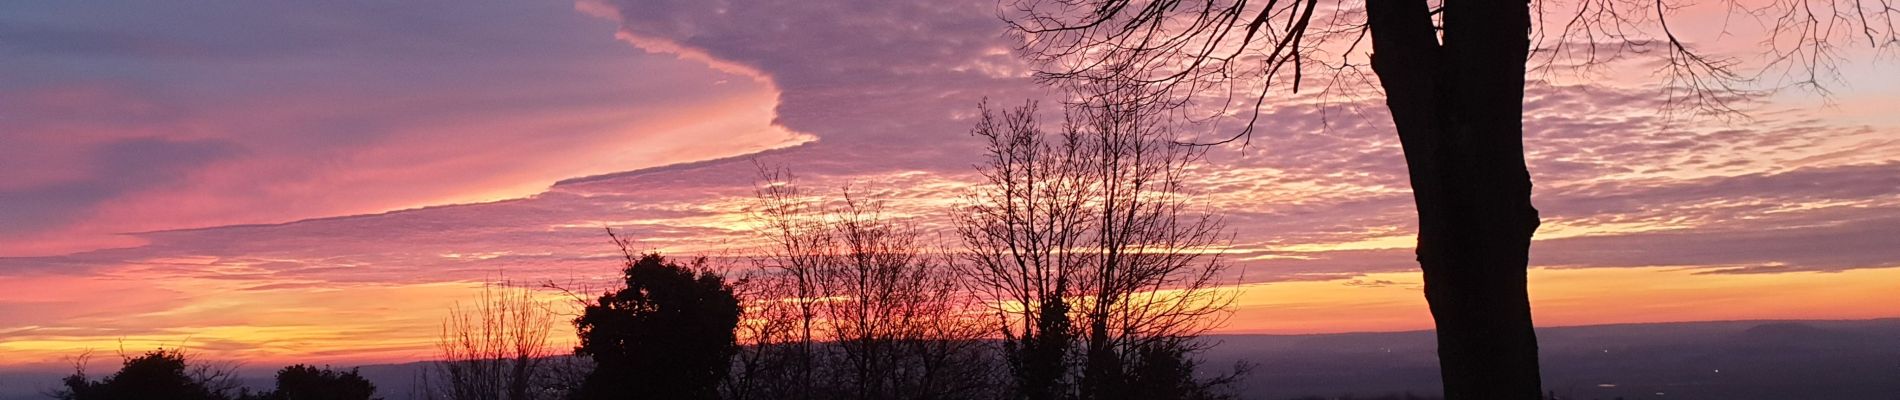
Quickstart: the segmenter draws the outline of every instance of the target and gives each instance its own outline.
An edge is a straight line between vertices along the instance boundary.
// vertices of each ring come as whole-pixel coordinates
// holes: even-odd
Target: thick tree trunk
[[[1540,222],[1530,202],[1530,183],[1522,148],[1522,104],[1529,24],[1528,3],[1523,0],[1445,0],[1442,15],[1444,44],[1440,44],[1426,0],[1370,0],[1367,6],[1374,47],[1373,69],[1380,77],[1403,146],[1420,219],[1417,256],[1424,273],[1427,298],[1436,323],[1442,375],[1447,399],[1538,399],[1541,391],[1536,342],[1526,289],[1526,274],[1530,238]]]

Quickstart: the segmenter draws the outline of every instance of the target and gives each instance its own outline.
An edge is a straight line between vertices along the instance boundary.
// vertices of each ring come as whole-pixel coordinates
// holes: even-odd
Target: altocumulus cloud
[[[544,10],[467,43],[410,31],[474,29],[422,16],[366,18],[349,22],[402,38],[381,46],[402,47],[346,69],[396,88],[357,95],[387,95],[399,101],[454,105],[418,121],[409,113],[367,114],[383,118],[331,120],[291,112],[289,121],[312,121],[264,140],[311,152],[374,149],[375,156],[288,156],[327,168],[343,164],[384,184],[385,199],[345,207],[299,198],[336,178],[309,177],[287,183],[253,176],[230,179],[283,196],[203,205],[206,214],[277,200],[296,210],[199,226],[153,223],[136,235],[139,246],[0,260],[0,274],[40,277],[92,276],[229,281],[228,291],[281,292],[430,285],[484,279],[502,270],[524,280],[610,273],[614,255],[599,233],[603,225],[622,229],[645,246],[674,253],[727,254],[753,246],[744,217],[758,164],[789,166],[812,188],[846,185],[883,197],[925,227],[943,227],[943,210],[973,178],[976,144],[966,133],[979,100],[1007,104],[1053,97],[1030,82],[989,2],[585,1],[573,10]],[[1824,114],[1762,103],[1770,111],[1744,126],[1697,127],[1655,116],[1657,87],[1538,81],[1530,88],[1527,149],[1547,227],[1534,249],[1534,265],[1559,268],[1680,267],[1712,272],[1832,271],[1900,266],[1893,211],[1900,206],[1894,126],[1830,126]],[[1343,119],[1314,101],[1298,100],[1264,111],[1268,127],[1250,146],[1215,148],[1197,178],[1208,205],[1226,213],[1237,244],[1233,259],[1251,281],[1342,279],[1412,269],[1410,200],[1397,145],[1374,99],[1358,104],[1365,113]],[[600,91],[600,82],[622,82],[636,108],[685,102],[771,119],[688,137],[659,135],[627,141],[615,130],[540,143],[535,138],[587,123],[518,126],[502,111],[553,114],[620,98]],[[286,151],[233,135],[193,105],[179,110],[175,124],[233,144],[233,151],[148,160],[187,165],[285,157]],[[660,153],[621,163],[546,169],[533,158],[585,147],[605,157],[676,143],[694,144],[692,158],[675,160]],[[524,72],[471,61],[449,66],[424,61],[479,57],[463,48],[490,40],[512,41],[540,60],[573,60]],[[568,178],[503,200],[447,205],[466,191],[430,188],[444,178],[457,188],[505,186],[488,180],[497,175],[533,185]],[[307,76],[265,75],[245,80],[344,104],[347,96],[318,87],[362,88]],[[75,57],[102,52],[138,62],[157,56],[113,48],[167,49],[182,46],[124,42],[55,56],[52,44],[32,48],[35,57]],[[422,95],[484,100],[464,86],[474,80],[537,100],[517,105],[509,95],[465,104]],[[522,39],[541,25],[580,22],[609,25],[568,36]],[[220,295],[218,291],[154,294],[153,307],[182,307]],[[611,41],[622,50],[653,52],[630,60],[580,50],[575,43]],[[127,199],[206,198],[228,192],[205,190],[172,197],[100,196],[99,205]],[[310,40],[311,51],[368,52],[339,41]],[[314,100],[260,95],[240,99],[315,108]],[[274,53],[280,66],[323,64],[298,52]],[[468,128],[493,123],[504,127],[468,139],[462,129],[439,130],[434,124]],[[427,46],[441,39],[453,44],[426,58],[407,46]],[[415,127],[415,137],[378,135],[383,125]],[[212,64],[184,64],[174,73],[215,75]],[[33,319],[35,325],[79,324],[51,315]],[[668,112],[623,115],[631,126]],[[586,83],[549,82],[553,76],[577,76]],[[221,83],[222,90],[244,92],[245,85]],[[273,132],[248,121],[245,132]],[[411,203],[437,205],[388,212]],[[0,330],[25,323],[0,319]],[[733,97],[758,100],[737,104],[720,102]]]

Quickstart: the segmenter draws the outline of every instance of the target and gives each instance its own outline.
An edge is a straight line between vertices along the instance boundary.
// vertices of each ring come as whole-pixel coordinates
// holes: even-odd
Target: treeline
[[[984,144],[979,181],[942,209],[890,208],[879,198],[845,188],[832,193],[806,191],[783,169],[762,168],[749,220],[762,244],[747,258],[714,267],[704,258],[681,260],[635,251],[630,240],[607,231],[623,256],[620,283],[608,290],[564,290],[579,306],[577,315],[558,315],[540,290],[505,283],[487,286],[478,299],[452,307],[437,342],[440,358],[418,377],[412,397],[460,400],[598,399],[1017,399],[1038,400],[1224,399],[1240,369],[1214,371],[1199,364],[1197,336],[1222,322],[1233,295],[1220,255],[1230,240],[1219,218],[1194,203],[1186,178],[1199,153],[1175,143],[1150,110],[1120,104],[1069,108],[1061,125],[1052,128],[1038,122],[1033,104],[999,111],[983,105],[972,135]],[[280,389],[261,398],[368,399],[371,391],[343,397],[307,397],[283,384],[285,377],[359,381],[354,372],[294,369],[279,374]],[[571,352],[551,347],[552,328],[570,317],[579,343]],[[952,224],[926,228],[910,217],[923,213],[949,214]],[[119,399],[91,396],[91,383],[74,386],[63,399]]]
[[[1229,242],[1219,218],[1197,207],[1185,178],[1200,154],[1176,144],[1148,109],[1107,105],[1069,109],[1060,127],[1044,127],[1032,104],[1003,111],[983,106],[972,135],[984,143],[979,181],[942,209],[898,208],[847,187],[834,193],[807,191],[784,169],[762,168],[749,220],[764,245],[745,258],[714,267],[704,258],[681,260],[635,251],[629,239],[607,232],[624,257],[620,287],[573,296],[582,306],[573,321],[579,341],[571,356],[554,358],[544,345],[553,314],[533,306],[531,289],[492,290],[476,305],[454,311],[443,332],[443,360],[428,377],[427,397],[450,399],[1017,399],[1044,400],[1224,399],[1241,368],[1211,370],[1198,363],[1199,335],[1222,322],[1233,295],[1224,289],[1232,278],[1218,256]],[[921,213],[949,213],[949,226],[924,227],[911,217]]]
[[[184,351],[161,348],[138,356],[125,357],[120,370],[109,376],[96,380],[89,378],[85,371],[83,356],[75,373],[63,379],[60,388],[48,393],[51,397],[68,400],[136,400],[155,399],[178,400],[371,400],[377,388],[353,370],[342,371],[299,364],[280,369],[275,375],[275,389],[255,393],[243,386],[231,366],[206,363],[192,364]]]

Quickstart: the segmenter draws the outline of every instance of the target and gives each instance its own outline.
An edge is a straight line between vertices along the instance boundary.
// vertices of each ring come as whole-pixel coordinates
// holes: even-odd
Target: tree
[[[1087,253],[1067,250],[1087,246],[1089,179],[1088,152],[1079,134],[1066,134],[1058,138],[1043,133],[1033,119],[1033,111],[1027,107],[1016,112],[1005,111],[998,115],[985,108],[974,133],[987,141],[987,159],[981,170],[988,183],[968,197],[967,212],[957,213],[956,226],[966,248],[966,276],[975,290],[997,303],[1004,351],[1018,396],[1032,400],[1062,399],[1070,376],[1069,359],[1075,341],[1070,299],[1089,259]]]
[[[187,355],[181,351],[160,348],[136,357],[125,358],[121,369],[112,375],[97,381],[89,380],[84,371],[84,356],[74,374],[62,379],[63,389],[51,395],[57,398],[67,400],[124,400],[147,399],[204,400],[222,400],[232,398],[232,392],[240,386],[231,368],[213,365],[190,365]]]
[[[625,287],[602,295],[575,320],[580,342],[575,354],[591,358],[595,366],[575,395],[581,399],[717,399],[717,387],[729,372],[729,362],[737,350],[734,331],[742,311],[732,289],[721,276],[705,268],[703,258],[686,265],[670,262],[658,254],[634,255],[626,241],[613,238],[623,251]]]
[[[1643,51],[1662,46],[1672,98],[1703,111],[1725,112],[1746,76],[1736,71],[1737,60],[1696,53],[1670,26],[1667,16],[1680,6],[1668,0],[1546,2],[1532,1],[1374,0],[1323,5],[1316,0],[1250,2],[1246,0],[1029,0],[1017,2],[1006,19],[1024,41],[1023,50],[1041,65],[1040,80],[1077,87],[1077,102],[1099,104],[1134,102],[1169,108],[1188,121],[1218,120],[1233,111],[1252,116],[1227,142],[1249,137],[1271,90],[1288,87],[1296,94],[1311,71],[1330,74],[1326,88],[1355,81],[1367,65],[1377,77],[1404,152],[1419,218],[1417,257],[1424,275],[1426,297],[1435,321],[1446,397],[1453,399],[1535,399],[1541,387],[1526,281],[1529,245],[1540,220],[1530,201],[1531,183],[1524,158],[1522,120],[1527,61],[1533,61],[1533,38],[1553,45],[1541,48],[1543,63],[1571,55],[1596,63],[1601,40],[1613,48]],[[1836,41],[1863,39],[1874,48],[1900,44],[1892,24],[1893,4],[1852,0],[1772,1],[1762,7],[1723,2],[1766,24],[1764,72],[1776,67],[1808,73],[1798,84],[1819,85],[1818,71],[1829,71]],[[1121,86],[1140,94],[1099,98],[1088,87]],[[1564,16],[1556,30],[1531,24],[1547,14]],[[1372,53],[1362,62],[1354,56],[1369,34]]]
[[[775,361],[770,369],[778,370],[777,383],[765,385],[778,388],[772,397],[808,400],[817,395],[822,353],[818,345],[822,320],[819,315],[822,310],[817,300],[822,298],[821,274],[835,254],[837,244],[825,225],[822,209],[812,203],[784,173],[768,171],[762,167],[760,175],[766,182],[755,193],[760,203],[751,216],[757,225],[754,229],[773,242],[756,263],[769,274],[760,277],[756,286],[765,299],[786,299],[760,305],[758,312],[766,319],[754,328],[752,339],[758,355],[746,358],[748,368],[760,367],[757,361]],[[747,373],[746,378],[760,375]]]
[[[990,152],[980,170],[987,181],[975,189],[955,221],[966,246],[967,274],[975,286],[1000,302],[1006,348],[1022,396],[1034,399],[1073,397],[1088,399],[1136,398],[1143,387],[1183,387],[1201,385],[1191,373],[1167,375],[1179,381],[1162,382],[1146,372],[1180,372],[1176,369],[1143,368],[1160,363],[1191,369],[1187,355],[1195,350],[1190,339],[1220,323],[1231,293],[1221,289],[1225,267],[1216,256],[1227,244],[1219,218],[1194,210],[1182,179],[1196,156],[1192,148],[1174,145],[1152,109],[1131,102],[1095,107],[1073,107],[1060,134],[1045,133],[1033,118],[1033,106],[995,114],[985,106],[973,134],[984,139]],[[1068,364],[1072,356],[1080,361],[1079,371]]]
[[[548,389],[550,357],[554,355],[548,336],[555,322],[554,315],[544,302],[536,298],[533,289],[515,286],[505,281],[485,284],[474,304],[458,304],[450,309],[437,342],[440,358],[424,372],[422,386],[428,397],[442,396],[454,400],[528,400],[550,398],[559,395]]]
[[[785,171],[762,170],[754,219],[758,233],[774,245],[755,261],[761,274],[744,279],[755,295],[748,299],[749,318],[759,322],[747,330],[753,353],[741,356],[740,378],[759,385],[753,393],[770,398],[928,399],[980,398],[989,393],[990,360],[984,349],[985,330],[970,311],[974,304],[958,278],[949,253],[927,242],[925,233],[904,221],[886,215],[881,201],[854,196],[847,187],[841,200],[803,194]],[[795,382],[768,383],[774,379],[795,378]]]
[[[1176,338],[1150,342],[1137,347],[1127,370],[1125,385],[1117,398],[1128,399],[1163,399],[1206,400],[1235,398],[1227,390],[1243,374],[1245,370],[1203,381],[1195,376],[1199,366],[1198,361],[1188,357],[1195,348],[1185,340]]]
[[[243,399],[268,400],[371,400],[376,392],[375,386],[364,378],[354,369],[344,372],[300,364],[285,367],[275,374],[276,389],[272,391],[253,396],[244,396]]]

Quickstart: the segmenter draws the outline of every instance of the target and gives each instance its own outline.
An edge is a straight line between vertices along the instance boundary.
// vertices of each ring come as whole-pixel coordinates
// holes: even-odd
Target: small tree
[[[62,379],[64,388],[50,395],[65,400],[127,400],[142,399],[221,400],[232,398],[231,393],[240,386],[231,368],[207,364],[190,366],[186,353],[175,349],[169,350],[161,348],[136,357],[125,358],[121,370],[106,378],[96,381],[88,379],[83,369],[86,357],[82,356],[74,374]]]
[[[548,375],[549,357],[553,355],[548,336],[555,321],[553,313],[534,294],[532,289],[515,286],[503,281],[485,285],[474,304],[457,304],[443,323],[438,345],[441,359],[424,374],[422,386],[427,398],[444,397],[454,400],[527,400],[553,397],[552,393],[540,389]]]
[[[670,262],[658,254],[634,255],[627,242],[615,237],[614,242],[621,247],[625,261],[625,288],[603,294],[575,320],[580,342],[576,354],[589,357],[596,364],[574,397],[584,399],[716,399],[718,385],[729,375],[730,360],[738,350],[734,331],[741,313],[740,304],[723,277],[705,268],[703,257],[685,265]]]

